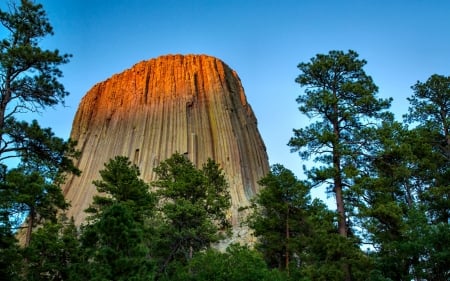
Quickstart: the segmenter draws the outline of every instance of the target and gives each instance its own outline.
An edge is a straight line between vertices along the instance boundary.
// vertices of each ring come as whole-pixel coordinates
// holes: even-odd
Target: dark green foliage
[[[450,273],[448,265],[450,256],[448,239],[450,230],[450,95],[450,77],[434,74],[424,83],[419,81],[412,87],[413,95],[408,99],[411,105],[408,113],[405,117],[406,121],[417,126],[412,130],[413,136],[408,142],[417,158],[407,167],[413,167],[412,180],[417,186],[416,209],[421,212],[414,217],[422,217],[418,224],[415,219],[409,226],[414,226],[410,232],[415,234],[415,242],[420,244],[420,253],[415,253],[412,265],[414,276],[429,280],[446,280],[450,279]]]
[[[81,240],[84,252],[85,266],[79,270],[79,278],[93,280],[152,280],[154,268],[149,258],[149,250],[145,233],[151,229],[147,224],[155,210],[156,198],[150,191],[148,185],[139,178],[140,173],[137,167],[130,162],[126,157],[118,156],[105,164],[105,169],[100,172],[102,179],[93,182],[103,195],[94,196],[94,202],[87,211],[93,214],[88,225],[84,226]]]
[[[270,173],[260,180],[259,183],[263,188],[254,200],[253,213],[249,218],[249,226],[255,231],[255,235],[259,238],[257,247],[263,254],[265,259],[270,267],[288,270],[290,263],[298,263],[302,251],[305,247],[306,237],[311,236],[311,231],[307,216],[308,203],[310,203],[309,188],[307,184],[296,179],[293,173],[282,166],[278,164],[273,166]]]
[[[359,199],[359,215],[361,225],[366,232],[364,237],[375,249],[371,255],[378,272],[382,272],[384,277],[396,280],[424,279],[429,280],[445,280],[448,276],[448,269],[443,269],[441,261],[448,261],[448,248],[436,245],[436,238],[448,232],[450,203],[448,197],[449,183],[449,159],[446,154],[448,133],[445,128],[449,117],[449,90],[448,78],[434,74],[426,83],[417,83],[413,88],[415,93],[409,100],[411,104],[406,120],[416,126],[412,129],[393,121],[384,122],[381,127],[373,131],[377,141],[371,146],[367,169],[360,169],[360,175],[353,189]]]
[[[150,192],[150,186],[139,178],[140,174],[138,167],[132,164],[127,157],[121,156],[117,156],[105,164],[105,169],[100,171],[101,180],[97,180],[93,182],[97,189],[102,194],[94,196],[93,203],[86,211],[93,214],[93,218],[96,219],[96,216],[109,206],[111,206],[115,203],[122,203],[128,205],[133,212],[136,220],[143,221],[145,217],[149,217],[153,214],[156,202],[156,198],[154,194]]]
[[[342,267],[345,263],[351,263],[354,267],[353,274],[355,280],[365,280],[368,261],[351,239],[342,237],[335,229],[335,213],[328,210],[327,206],[317,200],[311,201],[309,193],[310,188],[307,183],[297,180],[293,173],[280,165],[274,165],[270,173],[258,182],[264,187],[254,199],[253,212],[249,218],[249,226],[254,230],[258,240],[256,247],[263,255],[269,267],[283,270],[294,280],[340,280],[344,278]]]
[[[28,170],[33,170],[40,173],[41,175],[50,180],[61,182],[64,180],[64,173],[70,172],[79,175],[80,171],[74,167],[72,159],[78,157],[79,152],[74,149],[75,143],[70,140],[67,142],[60,138],[56,137],[50,128],[42,128],[34,119],[30,124],[24,121],[19,122],[11,116],[6,122],[3,131],[9,135],[9,143],[13,145],[11,148],[4,148],[3,153],[5,154],[0,154],[0,160],[5,160],[12,157],[19,156],[21,161],[21,165],[27,167]],[[9,154],[16,151],[16,155]]]
[[[244,246],[232,245],[223,253],[213,249],[195,254],[186,266],[178,269],[176,273],[170,280],[197,281],[207,281],[211,280],[220,281],[226,281],[230,280],[237,281],[249,281],[253,280],[258,281],[268,280],[266,281],[289,280],[282,273],[275,271],[270,271],[267,267],[262,257],[255,251]]]
[[[448,223],[450,219],[450,121],[450,77],[434,74],[424,83],[418,82],[412,87],[414,94],[408,99],[411,105],[409,112],[405,117],[406,121],[417,125],[416,131],[418,136],[415,139],[424,143],[429,148],[423,152],[429,153],[419,158],[418,165],[420,165],[421,177],[424,189],[420,197],[430,205],[429,211],[435,221]]]
[[[361,169],[364,169],[368,154],[367,150],[373,141],[371,131],[379,124],[381,119],[391,119],[393,114],[383,111],[390,107],[391,99],[376,99],[377,87],[363,69],[367,61],[358,59],[358,54],[351,50],[346,53],[339,51],[331,51],[327,54],[318,54],[307,63],[300,63],[298,67],[301,73],[295,81],[305,88],[305,92],[297,98],[300,112],[317,121],[304,128],[294,130],[294,135],[289,142],[293,152],[297,151],[304,160],[313,157],[316,162],[320,162],[322,166],[305,171],[313,186],[325,184],[330,192],[334,193],[336,200],[338,233],[354,242],[352,225],[354,222],[353,213],[357,211],[352,189]],[[343,267],[345,274],[345,280],[352,280],[351,264],[344,262]]]
[[[151,262],[148,258],[148,249],[144,241],[144,229],[143,224],[135,220],[135,215],[130,205],[122,202],[111,205],[104,208],[99,216],[96,223],[88,226],[83,230],[82,245],[85,252],[85,259],[86,263],[83,267],[85,278],[91,280],[116,280],[120,281],[133,280],[153,280],[153,267]]]
[[[296,129],[288,145],[305,160],[311,158],[320,164],[305,171],[309,181],[301,181],[281,165],[276,165],[259,183],[264,187],[254,200],[248,222],[258,239],[254,250],[244,246],[232,245],[223,253],[209,247],[229,233],[229,223],[224,213],[231,207],[228,187],[221,169],[211,159],[199,170],[185,157],[177,153],[154,169],[159,178],[151,184],[157,191],[152,192],[149,184],[140,179],[139,169],[125,157],[117,157],[108,162],[100,173],[101,179],[93,182],[99,191],[88,211],[91,215],[87,225],[78,230],[71,222],[57,220],[57,215],[67,207],[59,187],[68,172],[78,174],[71,160],[77,156],[73,142],[60,139],[48,128],[43,128],[35,121],[25,122],[18,119],[19,113],[38,112],[61,103],[68,94],[59,80],[63,76],[59,67],[69,61],[70,55],[40,48],[40,41],[54,33],[42,5],[27,0],[21,0],[19,5],[11,2],[8,11],[0,11],[0,27],[7,36],[0,41],[0,161],[16,158],[21,161],[14,169],[0,163],[0,280],[302,280],[366,280],[377,281],[400,280],[450,280],[450,244],[450,77],[434,74],[425,82],[418,81],[413,87],[408,114],[404,115],[406,125],[395,121],[391,113],[385,111],[392,100],[376,98],[377,87],[363,69],[367,61],[359,59],[356,52],[331,51],[327,54],[317,54],[310,62],[298,64],[300,74],[295,81],[306,91],[297,98],[300,112],[314,121],[308,127]],[[322,202],[310,198],[309,189],[324,184],[336,198],[337,212],[330,211]],[[26,236],[26,248],[20,247],[15,235],[19,228],[26,228],[19,236]]]
[[[426,243],[425,248],[425,252],[426,260],[422,265],[421,263],[423,272],[425,272],[424,277],[430,280],[449,280],[450,278],[449,263],[450,265],[450,228],[449,224],[443,223],[437,223],[437,224],[429,226],[427,234],[425,238]]]
[[[353,184],[353,180],[356,175],[360,156],[364,153],[363,149],[370,143],[364,131],[373,126],[375,120],[387,114],[381,112],[390,106],[390,100],[377,99],[375,95],[378,90],[371,77],[364,72],[363,67],[366,63],[365,59],[360,61],[356,52],[350,50],[346,53],[339,51],[330,51],[327,55],[319,54],[307,63],[300,63],[298,67],[301,73],[295,81],[305,88],[305,93],[297,98],[300,112],[318,121],[304,128],[294,130],[294,137],[288,142],[293,151],[298,151],[303,160],[313,156],[315,161],[320,162],[323,166],[310,169],[307,173],[313,185],[327,184],[330,191],[335,192],[338,215],[338,228],[341,235],[347,236],[348,232],[347,217],[345,208],[344,191]]]
[[[449,118],[450,114],[450,77],[434,74],[424,83],[419,81],[412,87],[414,94],[407,100],[410,102],[409,113],[405,115],[406,120],[410,123],[416,122],[420,125],[432,130],[438,131],[444,139],[449,140],[450,130],[450,122]]]
[[[159,178],[153,184],[159,188],[157,192],[159,204],[157,204],[155,193],[150,191],[149,186],[139,178],[139,169],[125,157],[118,156],[108,162],[100,173],[102,180],[93,181],[101,195],[94,196],[94,202],[87,211],[92,214],[88,225],[83,226],[81,240],[85,265],[77,270],[77,279],[102,280],[152,280],[156,278],[168,278],[181,266],[185,265],[195,252],[209,248],[210,244],[220,239],[219,227],[227,227],[225,212],[230,205],[226,182],[221,169],[212,161],[208,161],[200,170],[194,167],[191,162],[179,154],[175,154],[155,169]]]
[[[9,37],[0,40],[0,64],[1,68],[0,89],[1,98],[0,109],[0,130],[1,146],[0,153],[2,157],[11,150],[19,151],[25,147],[11,141],[9,135],[11,123],[14,123],[13,119],[15,114],[25,112],[38,112],[46,107],[56,105],[63,102],[64,98],[68,95],[63,86],[58,80],[62,75],[59,66],[68,62],[70,56],[66,54],[61,55],[58,50],[43,50],[39,45],[42,38],[53,34],[53,30],[43,9],[42,5],[26,0],[21,0],[20,5],[10,4],[10,11],[0,11],[0,22]]]
[[[164,221],[159,230],[161,239],[159,249],[164,249],[158,254],[161,258],[161,270],[166,271],[168,264],[173,261],[184,263],[191,258],[194,253],[209,247],[211,243],[218,241],[221,237],[218,230],[226,230],[228,223],[225,216],[225,212],[230,206],[230,197],[227,184],[222,171],[211,159],[199,170],[183,155],[176,153],[154,169],[159,179],[153,183],[160,197],[160,209]]]
[[[61,55],[58,50],[51,51],[42,49],[39,45],[41,39],[49,35],[53,35],[53,29],[49,22],[42,5],[33,3],[33,1],[21,0],[20,5],[10,4],[10,11],[0,11],[0,23],[9,36],[0,41],[0,63],[3,74],[1,83],[6,87],[2,87],[2,106],[0,107],[1,117],[5,117],[6,109],[10,113],[22,112],[26,110],[36,111],[45,107],[55,105],[63,100],[68,95],[63,86],[57,79],[61,77],[62,73],[58,67],[62,64],[67,63],[70,56],[66,54]],[[10,102],[18,99],[19,102],[13,105],[11,103],[11,109],[6,107]]]
[[[18,245],[16,239],[11,231],[11,228],[8,224],[10,219],[6,218],[1,218],[0,225],[0,280],[6,280],[13,281],[20,280],[20,276],[22,268],[22,258],[21,251]],[[0,215],[4,216],[5,214],[3,213]],[[1,195],[0,198],[1,201]]]
[[[0,42],[0,162],[12,158],[18,158],[20,162],[15,169],[8,170],[6,166],[2,165],[0,188],[1,201],[0,209],[2,213],[2,227],[10,227],[9,232],[13,231],[28,213],[28,225],[35,226],[38,221],[46,220],[55,221],[57,209],[63,209],[67,206],[58,187],[64,180],[64,173],[79,173],[72,163],[72,157],[78,156],[71,141],[66,142],[54,135],[50,128],[41,128],[35,120],[30,123],[16,119],[21,113],[40,112],[46,108],[61,103],[68,94],[58,79],[63,76],[59,66],[68,62],[69,55],[60,54],[58,50],[52,51],[41,49],[39,45],[44,37],[54,34],[42,5],[27,0],[23,0],[18,4],[11,2],[8,11],[0,11],[0,27],[6,36]],[[25,244],[30,243],[32,227],[28,227]]]
[[[416,140],[417,135],[396,122],[385,122],[382,127],[377,130],[378,142],[372,149],[373,160],[369,169],[362,174],[353,190],[360,194],[359,216],[361,221],[361,225],[366,231],[366,240],[372,244],[376,251],[372,255],[375,259],[375,265],[385,277],[395,280],[409,280],[418,276],[416,270],[425,249],[424,241],[421,235],[426,233],[427,225],[425,214],[418,203],[419,195],[424,187],[420,176],[422,172],[419,163],[419,155],[423,156],[429,152],[429,146],[422,140]],[[416,145],[412,145],[411,141],[418,141]]]
[[[62,221],[55,223],[46,223],[34,233],[32,243],[23,251],[26,258],[26,267],[24,271],[26,274],[26,280],[76,280],[76,270],[80,265],[81,260],[79,244],[76,228],[72,220],[69,222]]]
[[[56,221],[58,210],[65,210],[68,206],[62,194],[59,186],[49,182],[36,171],[28,171],[21,168],[11,170],[6,173],[4,180],[1,184],[0,189],[2,196],[3,210],[8,218],[10,226],[14,229],[18,229],[22,222],[22,218],[24,214],[28,214],[26,226],[27,229],[25,245],[30,244],[32,228],[44,220],[52,222]]]

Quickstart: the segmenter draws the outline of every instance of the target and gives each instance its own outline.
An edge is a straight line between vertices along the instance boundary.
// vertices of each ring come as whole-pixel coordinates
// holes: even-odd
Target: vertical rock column
[[[176,152],[185,153],[194,164],[200,167],[209,158],[214,159],[223,169],[229,184],[232,201],[230,216],[236,235],[247,236],[239,226],[241,220],[240,207],[248,206],[250,199],[260,190],[257,181],[268,172],[269,166],[265,146],[257,128],[257,120],[245,96],[244,90],[236,73],[221,61],[213,57],[202,55],[169,55],[138,63],[127,70],[95,85],[83,98],[80,104],[73,123],[71,138],[77,141],[81,156],[77,164],[82,173],[80,177],[71,177],[64,187],[64,195],[72,203],[68,215],[74,217],[76,224],[81,224],[86,218],[84,211],[89,205],[97,191],[91,181],[99,179],[99,172],[108,160],[118,155],[128,156],[139,167],[144,180],[151,181],[155,179],[153,168]]]

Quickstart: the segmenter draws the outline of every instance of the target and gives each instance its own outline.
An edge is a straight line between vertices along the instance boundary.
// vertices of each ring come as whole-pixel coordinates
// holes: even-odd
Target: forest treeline
[[[231,204],[225,174],[212,159],[198,169],[183,155],[176,153],[155,167],[157,178],[154,182],[143,182],[138,168],[125,157],[118,156],[110,160],[99,173],[99,180],[92,182],[99,192],[86,212],[89,219],[79,228],[63,213],[69,206],[60,190],[67,175],[80,173],[72,161],[78,157],[74,142],[56,137],[51,129],[41,127],[37,121],[28,122],[19,119],[21,113],[43,113],[46,108],[62,103],[68,94],[59,80],[62,76],[61,66],[69,62],[71,56],[55,50],[43,50],[39,43],[54,32],[42,5],[29,0],[10,3],[9,11],[0,11],[0,22],[7,35],[0,44],[0,280],[321,280],[428,280],[445,281],[450,279],[450,77],[436,74],[412,86],[408,111],[399,122],[389,110],[392,99],[377,98],[378,87],[364,70],[366,62],[354,51],[330,51],[298,65],[300,73],[296,80],[303,92],[297,98],[300,113],[312,120],[308,126],[294,130],[288,145],[300,156],[299,160],[313,160],[315,165],[303,169],[308,178],[300,180],[281,164],[273,165],[269,173],[258,182],[262,188],[245,212],[249,214],[244,224],[252,230],[257,239],[254,245],[230,244],[224,252],[214,249],[214,244],[230,236],[231,228],[226,213]],[[320,200],[311,198],[310,190],[324,185],[337,204],[331,209]],[[8,166],[11,159],[19,164]]]

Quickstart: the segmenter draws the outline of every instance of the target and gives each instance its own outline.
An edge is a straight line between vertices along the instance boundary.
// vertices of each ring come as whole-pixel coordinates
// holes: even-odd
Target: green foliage
[[[295,80],[306,90],[297,99],[300,112],[316,122],[304,128],[294,130],[294,135],[287,144],[304,159],[314,158],[315,162],[320,162],[322,166],[305,171],[313,186],[325,184],[329,191],[333,192],[336,199],[338,231],[341,236],[351,238],[352,234],[353,212],[357,211],[354,203],[357,199],[352,197],[352,189],[361,169],[366,165],[367,149],[371,147],[373,131],[381,119],[392,119],[392,114],[384,111],[390,106],[391,99],[376,99],[377,87],[363,69],[367,61],[358,59],[358,54],[351,50],[346,53],[339,51],[331,51],[327,54],[318,54],[307,63],[300,63],[298,67],[302,73]],[[345,280],[350,280],[352,275],[350,264],[344,264]]]
[[[58,50],[42,50],[39,44],[43,38],[54,33],[42,5],[26,0],[22,0],[19,6],[11,3],[9,12],[0,11],[0,22],[8,37],[0,41],[0,89],[1,98],[0,111],[0,138],[1,142],[0,155],[2,159],[14,156],[14,152],[21,152],[32,149],[27,143],[22,141],[23,137],[33,136],[28,129],[26,123],[16,121],[14,117],[17,113],[32,112],[38,112],[47,107],[56,105],[63,102],[68,94],[58,79],[63,76],[59,66],[68,62],[70,55],[65,54],[61,55]],[[43,143],[39,144],[41,149]]]
[[[345,263],[350,263],[354,266],[353,275],[355,280],[365,280],[368,261],[352,240],[341,236],[337,232],[334,225],[335,217],[334,212],[329,211],[326,205],[317,200],[311,201],[309,193],[310,188],[308,184],[297,180],[293,173],[280,165],[274,165],[270,173],[258,182],[264,187],[254,199],[253,212],[249,218],[249,224],[258,238],[256,248],[261,252],[269,267],[283,270],[294,280],[340,280],[344,278],[342,268]]]
[[[259,183],[263,188],[254,200],[253,209],[253,213],[249,217],[249,226],[253,229],[255,234],[259,239],[256,247],[263,253],[265,259],[270,267],[275,268],[289,269],[289,263],[297,263],[303,249],[306,241],[305,237],[309,236],[311,231],[307,221],[307,209],[310,202],[309,187],[306,183],[297,180],[293,173],[281,165],[277,164],[272,167],[271,172],[260,180]]]
[[[411,87],[414,93],[408,100],[410,102],[409,113],[405,115],[405,120],[411,123],[415,122],[432,130],[436,130],[441,133],[444,137],[448,136],[450,127],[450,122],[449,118],[450,114],[450,77],[434,74],[424,83],[419,81]]]
[[[284,280],[288,280],[286,276],[276,271],[270,271],[267,267],[262,257],[255,251],[243,246],[235,245],[231,245],[224,253],[211,249],[195,254],[186,266],[179,268],[176,273],[170,280],[201,281],[213,280],[220,281],[236,280],[237,281],[265,280],[269,281]]]
[[[230,206],[230,196],[223,172],[211,159],[199,170],[185,157],[177,153],[154,169],[159,178],[150,185],[141,180],[139,169],[125,157],[118,156],[107,163],[100,173],[101,179],[93,182],[99,192],[88,210],[91,215],[87,225],[82,226],[80,235],[73,222],[57,221],[57,214],[68,206],[59,187],[68,172],[79,174],[72,161],[78,155],[73,142],[57,138],[50,128],[43,128],[35,121],[25,122],[18,119],[19,113],[38,112],[63,102],[68,94],[59,80],[63,76],[59,67],[69,61],[70,55],[43,49],[38,44],[53,31],[42,5],[26,0],[21,0],[19,4],[11,3],[7,12],[0,10],[0,23],[7,36],[0,41],[0,161],[19,157],[20,163],[13,170],[0,163],[0,280],[312,280],[449,280],[450,248],[450,77],[434,74],[425,82],[418,81],[412,88],[413,94],[408,100],[411,105],[404,121],[413,127],[394,121],[392,114],[386,111],[392,99],[376,98],[378,88],[364,70],[367,61],[359,59],[356,52],[331,51],[327,54],[318,54],[308,62],[298,64],[300,74],[295,81],[306,90],[297,99],[299,110],[313,121],[310,125],[296,130],[288,145],[305,160],[311,158],[319,164],[305,171],[310,181],[299,181],[292,172],[280,165],[274,165],[270,173],[258,182],[264,187],[254,199],[248,222],[258,239],[254,250],[244,246],[232,245],[223,253],[210,248],[211,243],[216,242],[228,234],[229,223],[225,214]],[[336,197],[337,213],[330,211],[321,201],[310,199],[310,188],[324,184]],[[26,248],[19,248],[15,234],[18,228],[27,228]],[[360,249],[360,245],[369,245],[366,254]],[[23,224],[24,214],[28,214],[27,224]],[[151,185],[158,190],[152,193]]]
[[[55,220],[57,210],[66,208],[68,206],[58,186],[47,182],[39,173],[35,172],[28,173],[21,169],[12,169],[6,176],[7,190],[11,192],[19,212],[28,211],[32,209],[43,219]]]
[[[132,209],[129,204],[121,202],[105,207],[102,211],[96,223],[85,227],[83,231],[82,241],[82,245],[85,251],[85,256],[86,264],[83,269],[85,274],[84,278],[91,280],[116,280],[120,281],[131,280],[153,280],[153,267],[151,261],[147,258],[148,250],[144,240],[144,229],[143,224],[136,220]]]
[[[412,88],[414,92],[412,96],[408,99],[411,104],[409,112],[405,117],[406,121],[418,125],[415,130],[418,142],[414,143],[418,153],[427,153],[427,155],[420,155],[417,162],[420,167],[420,177],[424,184],[424,191],[421,197],[430,207],[429,211],[433,215],[433,220],[448,223],[450,219],[450,199],[449,195],[450,187],[450,77],[434,74],[424,83],[418,81]],[[419,150],[424,145],[428,146],[426,150]],[[423,142],[422,146],[419,142]]]
[[[407,166],[412,168],[412,182],[416,184],[415,206],[410,210],[405,231],[407,236],[411,238],[413,245],[405,248],[415,250],[408,253],[414,278],[419,278],[431,280],[448,280],[450,275],[448,268],[449,256],[448,238],[450,218],[450,91],[450,77],[434,74],[424,83],[419,81],[412,87],[413,95],[408,99],[411,105],[408,114],[404,116],[406,121],[417,126],[411,131],[412,137],[408,141],[416,158]]]
[[[315,156],[315,160],[324,164],[325,166],[311,170],[308,174],[315,185],[332,180],[331,189],[335,189],[338,184],[337,179],[341,178],[342,184],[351,186],[351,177],[347,178],[342,171],[347,170],[354,170],[356,166],[355,160],[363,147],[368,143],[364,137],[364,128],[373,127],[372,119],[390,116],[382,110],[389,108],[390,100],[376,99],[377,88],[370,77],[362,70],[367,61],[358,59],[358,54],[350,50],[347,54],[340,51],[330,51],[328,55],[319,54],[308,63],[302,63],[298,65],[301,73],[295,81],[305,88],[305,93],[297,98],[300,112],[311,118],[318,120],[305,128],[294,130],[294,134],[289,143],[293,151],[298,151],[301,157],[305,159]]]
[[[37,230],[31,243],[24,251],[24,255],[26,258],[26,267],[24,271],[26,274],[26,280],[76,280],[76,268],[80,265],[81,259],[76,227],[72,221],[68,222],[61,220],[60,222],[54,223],[47,222],[42,227]]]
[[[156,198],[154,194],[150,192],[150,186],[139,178],[140,174],[138,167],[132,164],[127,157],[121,156],[117,156],[105,164],[105,169],[100,171],[101,180],[95,180],[93,183],[101,194],[94,196],[93,203],[86,211],[93,214],[93,219],[106,208],[116,203],[124,203],[130,207],[136,217],[136,220],[143,221],[145,217],[151,216],[154,211],[156,203]]]
[[[148,257],[149,251],[145,233],[151,230],[147,223],[155,211],[156,197],[150,192],[148,184],[139,178],[140,173],[137,166],[131,164],[127,157],[117,156],[105,164],[105,169],[100,171],[101,180],[93,181],[101,195],[94,196],[94,202],[87,211],[93,214],[90,219],[88,225],[84,226],[81,239],[86,265],[79,270],[79,278],[93,280],[153,280],[154,266]]]
[[[159,179],[151,184],[157,188],[160,199],[160,208],[164,222],[159,229],[161,239],[158,249],[164,249],[159,254],[161,258],[161,270],[165,271],[169,262],[176,261],[184,263],[191,258],[194,253],[209,247],[211,243],[218,241],[221,237],[218,230],[226,230],[228,223],[225,214],[231,203],[227,184],[222,171],[217,164],[210,160],[199,170],[183,155],[176,153],[166,160],[154,169]]]
[[[425,273],[425,278],[429,278],[431,280],[450,280],[450,273],[448,269],[448,265],[450,264],[450,228],[449,224],[443,223],[437,223],[437,224],[429,226],[429,229],[425,238],[426,245],[425,246],[425,251],[426,261],[422,264],[423,263],[418,264],[422,266],[421,270]]]
[[[414,95],[409,99],[411,106],[405,120],[416,125],[412,130],[395,121],[384,122],[380,128],[373,130],[376,140],[371,147],[366,169],[361,171],[353,190],[357,194],[354,198],[359,198],[359,217],[367,242],[372,244],[375,250],[372,254],[377,272],[382,272],[384,277],[394,280],[409,280],[413,279],[444,280],[448,277],[448,270],[442,268],[436,257],[440,256],[440,260],[448,259],[448,249],[435,245],[436,238],[448,231],[450,203],[448,196],[449,185],[449,159],[445,152],[448,148],[448,133],[445,128],[449,117],[448,102],[448,78],[434,74],[426,83],[417,82],[413,87]]]
[[[39,44],[43,38],[49,35],[53,35],[53,31],[42,5],[33,3],[33,1],[21,0],[20,5],[11,4],[8,12],[0,11],[0,22],[9,37],[0,40],[0,62],[2,74],[0,82],[2,85],[1,89],[2,101],[0,108],[0,128],[3,128],[4,121],[13,114],[26,111],[34,112],[49,106],[57,105],[68,95],[63,86],[58,80],[63,74],[58,67],[68,62],[70,55],[65,54],[61,55],[58,50],[42,50]]]
[[[300,105],[299,110],[310,118],[317,117],[336,121],[343,124],[354,125],[360,122],[359,117],[365,116],[372,117],[379,116],[379,111],[390,105],[388,100],[376,99],[374,95],[378,90],[377,86],[373,83],[372,78],[365,73],[363,68],[367,61],[358,59],[358,54],[351,50],[346,53],[339,51],[331,51],[327,54],[318,54],[307,63],[300,63],[298,67],[302,73],[295,81],[303,87],[308,87],[305,91],[305,95],[298,96],[297,101]]]
[[[21,168],[8,171],[3,181],[0,186],[0,191],[2,195],[2,208],[9,221],[9,225],[14,229],[18,229],[22,221],[23,214],[28,214],[26,240],[25,245],[29,245],[31,238],[31,229],[44,220],[54,222],[56,221],[58,210],[65,210],[68,206],[62,194],[59,186],[49,182],[36,171],[27,171]]]
[[[341,194],[345,187],[352,187],[354,176],[358,176],[357,169],[361,164],[361,156],[364,152],[364,148],[371,142],[366,131],[375,125],[375,120],[390,115],[382,111],[389,107],[390,100],[376,99],[377,87],[363,69],[366,61],[358,59],[358,54],[351,50],[347,53],[340,51],[330,51],[327,55],[319,54],[308,63],[300,63],[298,67],[301,73],[295,81],[305,88],[305,93],[297,98],[300,112],[317,121],[304,128],[294,130],[294,135],[289,142],[293,152],[297,150],[303,159],[307,159],[314,155],[316,162],[321,162],[324,166],[313,168],[306,172],[313,185],[328,184],[329,190],[336,194],[339,217],[339,229],[342,234],[347,235],[346,216],[344,209],[344,200]]]
[[[0,162],[12,158],[19,158],[20,162],[15,169],[9,170],[6,166],[2,165],[0,188],[1,199],[2,227],[16,228],[29,211],[28,225],[35,226],[38,221],[46,220],[55,221],[57,209],[63,209],[67,206],[59,189],[59,185],[64,181],[64,174],[68,172],[78,174],[79,172],[74,166],[72,160],[77,154],[71,141],[66,142],[54,135],[50,128],[41,128],[35,120],[30,123],[16,119],[22,113],[30,113],[40,112],[47,107],[63,103],[64,98],[68,95],[63,86],[58,80],[62,75],[59,66],[68,62],[70,56],[65,54],[61,55],[58,50],[52,51],[42,49],[39,45],[44,37],[54,34],[42,5],[33,3],[32,1],[22,0],[19,5],[11,2],[8,12],[0,10],[0,26],[6,37],[0,40]],[[28,226],[26,245],[30,242],[32,228]]]
[[[74,149],[75,143],[70,140],[66,142],[60,138],[56,137],[50,128],[42,128],[35,119],[30,124],[24,121],[19,122],[11,116],[6,122],[3,131],[9,135],[9,143],[14,145],[14,147],[2,149],[4,154],[0,154],[0,160],[5,160],[14,156],[8,153],[16,151],[18,156],[20,156],[21,164],[31,170],[38,172],[47,179],[60,182],[64,180],[63,173],[71,172],[78,175],[80,172],[74,165],[72,159],[79,157],[79,152]]]
[[[0,280],[8,280],[13,281],[20,280],[20,276],[22,267],[22,257],[21,252],[16,239],[14,235],[11,231],[11,227],[7,224],[9,223],[9,218],[4,218],[5,214],[3,211],[1,214],[2,217],[0,223]],[[2,198],[0,195],[0,201]]]

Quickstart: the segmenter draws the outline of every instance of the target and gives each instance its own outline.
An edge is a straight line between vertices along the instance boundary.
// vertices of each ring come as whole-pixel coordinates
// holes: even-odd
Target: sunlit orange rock
[[[67,216],[73,216],[77,225],[83,223],[87,215],[83,212],[89,205],[97,191],[91,181],[99,178],[99,170],[103,169],[105,162],[117,155],[128,156],[140,169],[143,179],[149,182],[155,179],[153,168],[161,161],[169,157],[175,152],[186,153],[193,163],[200,166],[209,158],[214,159],[223,168],[230,187],[232,207],[228,214],[233,224],[236,236],[246,236],[245,230],[238,225],[242,219],[242,214],[239,209],[248,205],[250,199],[260,190],[257,181],[268,172],[269,166],[265,146],[257,128],[257,120],[247,100],[239,78],[235,72],[217,58],[203,55],[167,55],[137,64],[125,71],[97,84],[83,97],[73,122],[71,138],[77,141],[81,156],[77,163],[78,167],[82,172],[81,176],[69,178],[63,189],[64,195],[72,204]]]

